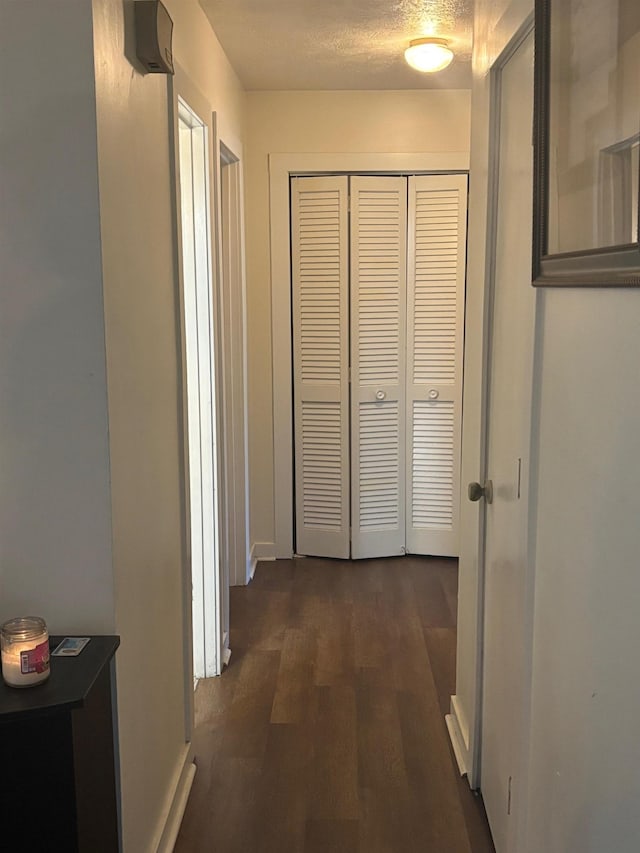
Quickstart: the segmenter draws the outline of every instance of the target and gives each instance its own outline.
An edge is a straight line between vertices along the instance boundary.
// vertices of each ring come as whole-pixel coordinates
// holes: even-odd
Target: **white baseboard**
[[[450,706],[450,714],[446,715],[445,719],[450,739],[461,776],[467,775],[470,784],[471,784],[474,766],[470,740],[470,732],[463,706],[458,696],[452,695]]]
[[[257,560],[254,555],[253,549],[252,547],[250,557],[247,564],[246,584],[250,583],[253,578],[254,577],[257,565]]]
[[[194,760],[192,744],[186,744],[177,763],[175,772],[156,835],[157,840],[151,849],[156,850],[156,853],[172,853],[174,848],[196,771]]]
[[[276,559],[276,546],[274,542],[254,542],[250,551],[252,563],[262,560],[266,560],[271,561]]]
[[[231,650],[229,646],[229,636],[228,632],[225,632],[223,641],[222,658],[222,663],[223,667],[228,666],[231,656]]]
[[[451,714],[455,717],[461,735],[465,750],[465,752],[468,752],[470,748],[470,738],[468,722],[461,701],[457,695],[451,695]]]
[[[231,651],[229,646],[230,640],[230,636],[228,631],[225,631],[223,635],[222,652],[222,670],[226,666],[228,666],[231,656]]]
[[[445,720],[459,771],[461,776],[467,775],[468,770],[466,764],[461,734],[456,718],[451,714],[446,714]]]

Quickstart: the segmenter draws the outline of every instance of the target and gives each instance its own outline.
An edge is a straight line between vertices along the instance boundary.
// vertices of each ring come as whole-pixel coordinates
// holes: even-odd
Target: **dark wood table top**
[[[120,643],[119,636],[103,635],[91,637],[90,641],[77,657],[50,657],[51,672],[49,678],[42,683],[25,688],[9,687],[0,677],[0,724],[30,717],[64,711],[82,707],[91,688],[105,666],[109,663]],[[52,636],[49,642],[52,651],[64,637]]]

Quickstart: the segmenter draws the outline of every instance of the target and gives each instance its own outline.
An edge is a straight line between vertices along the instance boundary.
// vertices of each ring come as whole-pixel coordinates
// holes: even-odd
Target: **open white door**
[[[514,853],[522,849],[518,841],[518,822],[526,797],[526,770],[522,762],[528,746],[527,707],[531,665],[531,587],[529,547],[529,495],[536,291],[531,285],[531,203],[532,194],[533,34],[529,34],[498,70],[499,84],[495,90],[495,107],[499,108],[496,218],[490,344],[486,474],[493,484],[493,501],[486,506],[484,618],[484,651],[481,762],[481,787],[497,853]]]
[[[350,554],[349,513],[348,266],[348,177],[293,178],[291,186],[292,242],[294,407],[296,518],[296,549],[299,553],[347,559]]]
[[[407,433],[406,547],[409,553],[448,556],[458,556],[459,522],[459,499],[464,307],[467,207],[467,175],[412,176],[409,180],[409,218],[406,429]]]
[[[392,556],[405,553],[404,395],[405,388],[406,261],[407,181],[404,177],[351,177],[351,358],[352,558]]]

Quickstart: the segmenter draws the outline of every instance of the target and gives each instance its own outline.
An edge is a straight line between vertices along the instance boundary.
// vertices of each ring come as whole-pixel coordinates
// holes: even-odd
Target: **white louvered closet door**
[[[406,546],[410,553],[450,556],[457,556],[458,548],[464,301],[466,252],[467,180],[465,175],[412,176],[409,180],[409,209],[407,377],[407,491]]]
[[[349,475],[348,304],[348,178],[344,176],[296,178],[291,181],[292,245],[294,401],[296,519],[296,549],[300,554],[345,558],[350,556],[349,515]]]
[[[351,490],[352,558],[389,556],[403,553],[405,545],[405,424],[406,257],[407,245],[407,179],[403,177],[351,177],[351,288],[351,449],[352,483]]]

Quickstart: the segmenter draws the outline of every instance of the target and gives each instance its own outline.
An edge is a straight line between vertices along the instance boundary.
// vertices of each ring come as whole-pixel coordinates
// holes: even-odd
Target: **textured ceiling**
[[[199,0],[227,55],[247,90],[413,89],[436,88],[466,88],[470,86],[471,30],[473,0]],[[427,35],[435,35],[449,39],[456,58],[449,68],[435,74],[423,74],[412,69],[406,64],[403,54],[410,40]]]

